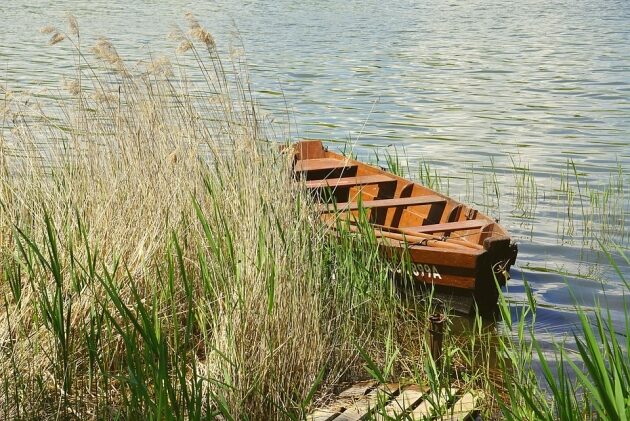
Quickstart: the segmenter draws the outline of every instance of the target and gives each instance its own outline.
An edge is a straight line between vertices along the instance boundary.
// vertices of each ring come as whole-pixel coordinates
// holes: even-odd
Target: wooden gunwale
[[[457,267],[468,269],[476,269],[478,259],[488,251],[484,250],[460,249],[456,250],[417,245],[410,245],[402,240],[393,239],[386,238],[384,246],[395,247],[400,253],[404,250],[408,253],[413,261],[422,261],[422,263]]]
[[[377,229],[374,229],[374,235],[378,238],[387,238],[406,242],[409,247],[425,244],[430,247],[443,248],[453,250],[465,250],[469,248],[464,245],[449,243],[443,241],[438,238],[429,236],[417,236],[407,235],[400,233]],[[348,225],[347,227],[349,231],[358,233],[362,231],[357,225]],[[436,243],[429,246],[429,241]]]

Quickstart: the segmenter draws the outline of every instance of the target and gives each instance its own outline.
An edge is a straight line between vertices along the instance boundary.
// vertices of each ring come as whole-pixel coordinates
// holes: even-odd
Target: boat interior
[[[324,219],[332,224],[342,218],[353,224],[358,220],[362,211],[374,228],[378,236],[429,247],[482,249],[486,238],[506,235],[502,228],[492,219],[476,210],[421,185],[375,167],[347,158],[342,155],[326,150],[320,141],[304,141],[295,145],[294,156],[294,172],[297,179],[303,180],[318,202]]]

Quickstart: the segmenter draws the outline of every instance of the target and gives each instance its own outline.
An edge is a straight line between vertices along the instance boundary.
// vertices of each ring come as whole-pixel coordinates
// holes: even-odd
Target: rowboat
[[[506,231],[497,221],[473,208],[426,187],[381,169],[346,157],[325,148],[321,141],[302,141],[293,145],[293,169],[295,178],[302,181],[316,199],[322,220],[337,230],[341,219],[350,231],[361,232],[360,221],[367,221],[385,255],[391,258],[409,258],[413,279],[424,284],[448,288],[473,297],[480,309],[485,310],[496,306],[499,290],[509,280],[509,271],[517,256],[517,246]]]

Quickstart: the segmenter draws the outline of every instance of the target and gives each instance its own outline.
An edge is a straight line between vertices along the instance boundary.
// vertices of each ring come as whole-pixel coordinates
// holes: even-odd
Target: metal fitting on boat
[[[443,303],[439,302],[436,306],[433,314],[429,318],[429,345],[431,354],[433,359],[437,364],[441,365],[442,362],[444,327],[446,319]]]

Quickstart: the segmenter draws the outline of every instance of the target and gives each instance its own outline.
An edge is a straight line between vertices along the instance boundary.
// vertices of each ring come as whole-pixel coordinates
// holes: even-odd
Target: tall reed
[[[0,313],[0,408],[4,418],[173,418],[278,419],[302,417],[317,396],[325,395],[329,385],[362,371],[357,345],[371,352],[377,362],[383,359],[378,345],[396,321],[390,315],[395,293],[387,265],[380,261],[373,243],[354,248],[356,238],[331,239],[309,207],[309,197],[291,175],[291,156],[280,152],[275,141],[283,141],[260,116],[242,64],[222,57],[212,36],[192,15],[187,15],[188,29],[172,34],[178,45],[178,61],[196,67],[192,71],[202,82],[190,83],[190,75],[164,58],[152,59],[141,69],[129,67],[110,42],[101,38],[88,53],[81,44],[78,23],[71,17],[68,31],[46,27],[52,44],[73,43],[77,70],[68,81],[69,92],[56,101],[27,106],[8,97],[3,118],[11,126],[0,133],[0,207],[0,250],[2,306]]]
[[[531,289],[526,285],[528,304],[523,307],[519,321],[514,324],[506,303],[503,299],[500,307],[508,328],[516,330],[517,334],[513,339],[503,338],[501,345],[503,363],[509,366],[506,390],[499,402],[503,416],[509,420],[535,419],[540,420],[593,420],[597,419],[616,420],[630,420],[630,355],[630,312],[626,306],[621,327],[614,324],[610,311],[598,305],[590,311],[577,306],[576,311],[579,320],[572,338],[575,342],[575,352],[563,342],[556,343],[553,355],[544,352],[536,336],[534,320],[527,322],[528,318],[535,319],[536,303]],[[630,285],[620,270],[611,252],[600,242],[601,247],[620,277],[626,294],[630,289]],[[540,366],[541,378],[537,378],[532,369],[535,365]],[[621,259],[630,265],[630,259],[618,248]]]

